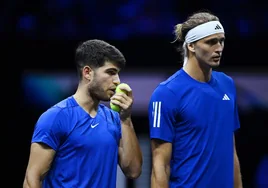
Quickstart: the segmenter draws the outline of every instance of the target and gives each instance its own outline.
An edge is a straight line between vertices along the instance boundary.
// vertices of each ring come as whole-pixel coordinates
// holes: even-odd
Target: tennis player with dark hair
[[[235,85],[233,79],[224,73],[212,70],[220,65],[220,61],[224,47],[225,36],[224,29],[217,16],[207,12],[199,12],[192,14],[183,24],[178,24],[175,28],[176,39],[184,44],[181,46],[184,60],[183,67],[167,79],[158,85],[151,97],[148,111],[149,117],[151,145],[152,147],[152,163],[151,188],[234,188],[242,188],[242,184],[239,161],[237,155],[235,146],[234,133],[240,126],[237,105]]]
[[[79,45],[76,51],[76,63],[79,76],[80,79],[76,93],[50,108],[41,115],[36,123],[32,139],[29,160],[23,185],[24,188],[98,188],[116,188],[116,183],[117,165],[119,164],[124,174],[129,178],[135,179],[141,174],[142,158],[141,150],[134,130],[131,118],[131,109],[133,101],[132,93],[131,89],[123,86],[119,89],[126,90],[126,93],[115,93],[116,86],[120,83],[118,72],[125,66],[125,58],[119,50],[106,42],[99,40],[88,40]],[[99,102],[101,101],[110,101],[122,109],[119,113],[114,111]]]

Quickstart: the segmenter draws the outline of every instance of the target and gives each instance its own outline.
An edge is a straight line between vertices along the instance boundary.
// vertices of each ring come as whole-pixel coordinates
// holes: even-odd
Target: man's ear
[[[84,66],[82,72],[83,77],[90,81],[92,77],[93,73],[93,69],[92,68],[88,66]]]
[[[192,52],[195,52],[195,47],[194,43],[189,43],[188,45],[187,43],[188,50]]]

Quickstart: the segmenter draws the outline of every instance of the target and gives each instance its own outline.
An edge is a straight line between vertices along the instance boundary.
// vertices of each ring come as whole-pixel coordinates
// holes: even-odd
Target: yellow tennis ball
[[[115,92],[118,93],[125,93],[125,94],[128,92],[122,89],[119,88],[122,86],[123,86],[127,88],[131,89],[129,85],[125,83],[120,83],[122,84],[119,84],[116,88]],[[110,102],[110,105],[111,109],[117,112],[121,111],[120,110],[120,107],[119,106],[114,104]]]
[[[120,110],[120,107],[117,105],[110,103],[110,105],[111,109],[117,112],[121,111]]]
[[[125,93],[126,95],[127,91],[125,90],[120,89],[122,86],[127,88],[130,89],[131,89],[129,85],[125,83],[120,83],[122,84],[119,84],[116,88],[115,92],[118,93]]]

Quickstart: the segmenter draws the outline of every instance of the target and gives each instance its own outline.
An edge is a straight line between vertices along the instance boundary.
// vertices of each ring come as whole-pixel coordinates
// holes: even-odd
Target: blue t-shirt
[[[107,107],[101,104],[98,108],[97,115],[93,118],[81,108],[72,96],[71,96],[52,107],[42,114],[37,122],[32,139],[32,142],[44,143],[56,151],[55,157],[51,167],[43,182],[43,188],[56,188],[60,187],[69,188],[116,188],[116,179],[118,159],[118,152],[119,142],[121,138],[121,125],[118,113],[111,110]]]
[[[151,139],[158,139],[172,143],[172,153],[170,165],[171,169],[170,182],[170,188],[228,188],[233,187],[234,171],[233,159],[234,153],[233,132],[240,127],[236,101],[236,90],[233,80],[228,76],[223,73],[213,71],[210,81],[206,83],[200,82],[190,77],[182,68],[165,81],[159,84],[151,96],[148,112],[149,113],[150,135]]]

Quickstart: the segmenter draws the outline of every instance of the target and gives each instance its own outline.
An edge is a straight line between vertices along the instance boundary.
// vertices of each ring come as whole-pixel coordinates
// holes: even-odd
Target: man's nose
[[[117,85],[120,84],[120,80],[119,75],[115,75],[113,82]]]

